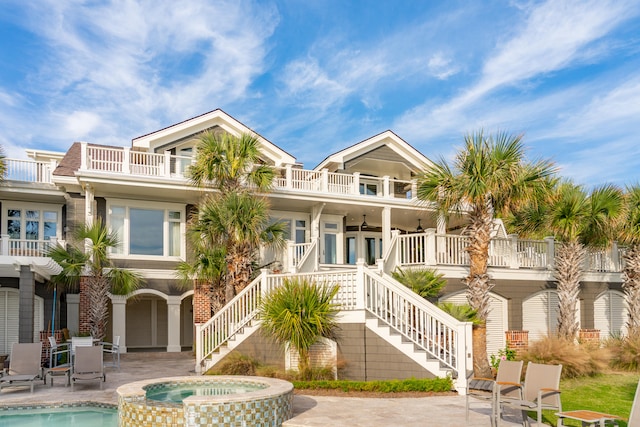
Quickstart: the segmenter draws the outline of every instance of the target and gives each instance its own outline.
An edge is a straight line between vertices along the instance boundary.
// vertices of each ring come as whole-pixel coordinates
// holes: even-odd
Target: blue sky
[[[9,157],[24,157],[24,148],[64,151],[75,141],[128,146],[131,139],[219,107],[294,156],[309,169],[332,153],[390,128],[432,160],[451,157],[460,146],[464,135],[479,130],[524,133],[530,158],[552,158],[561,168],[561,174],[587,186],[609,182],[625,185],[640,182],[640,2],[620,0],[572,1],[378,1],[372,0],[180,1],[3,0],[0,4],[0,143]]]

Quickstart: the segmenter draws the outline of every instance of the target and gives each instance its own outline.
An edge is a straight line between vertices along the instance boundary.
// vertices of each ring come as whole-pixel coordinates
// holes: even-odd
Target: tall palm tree
[[[556,171],[551,162],[544,160],[526,162],[522,137],[503,133],[487,137],[481,132],[465,136],[464,148],[457,153],[451,167],[444,158],[418,176],[418,199],[436,203],[440,214],[447,216],[452,212],[464,211],[468,215],[469,224],[464,232],[470,238],[466,249],[470,260],[469,275],[463,279],[468,289],[468,300],[482,322],[486,322],[489,311],[489,292],[494,287],[487,272],[489,249],[494,220],[499,215],[504,215],[523,203],[538,199],[539,195],[548,190],[548,178]],[[474,352],[474,368],[476,375],[487,376],[491,374],[486,347],[486,329],[484,325],[475,329],[473,346]]]
[[[268,201],[255,193],[266,192],[272,188],[275,172],[273,168],[262,163],[260,159],[260,143],[255,136],[247,134],[236,136],[226,133],[205,132],[201,137],[196,147],[197,156],[194,165],[189,168],[188,175],[192,183],[200,187],[212,187],[218,191],[201,199],[198,218],[192,227],[192,232],[200,236],[206,242],[202,248],[224,247],[225,253],[225,301],[229,302],[235,294],[249,284],[252,276],[252,265],[260,244],[283,245],[284,230],[282,225],[270,223]]]
[[[225,132],[221,133],[205,132],[200,138],[196,147],[197,156],[195,163],[188,169],[187,174],[193,184],[199,187],[205,187],[212,186],[222,192],[231,192],[246,188],[248,186],[254,187],[263,192],[272,188],[275,171],[270,166],[260,163],[260,143],[254,135],[243,134],[238,137]]]
[[[83,224],[73,232],[73,238],[80,246],[68,245],[67,247],[55,246],[47,254],[62,267],[62,272],[52,278],[53,282],[72,289],[77,287],[82,277],[86,278],[87,289],[89,304],[89,316],[88,325],[89,331],[94,338],[103,339],[105,335],[108,317],[108,311],[109,293],[119,295],[128,295],[141,285],[141,277],[130,270],[115,267],[109,256],[109,249],[117,247],[119,243],[116,233],[109,233],[103,222],[99,219],[91,224]]]
[[[599,186],[588,192],[581,186],[566,181],[558,184],[553,193],[544,203],[540,203],[532,209],[526,209],[516,215],[517,221],[512,223],[515,231],[525,234],[541,230],[553,234],[557,241],[554,263],[554,275],[556,279],[559,302],[558,313],[558,334],[561,338],[572,340],[576,338],[579,326],[576,303],[579,297],[580,285],[585,269],[585,260],[590,248],[604,248],[610,245],[616,235],[618,223],[623,211],[623,195],[620,189],[612,185]]]
[[[290,343],[299,354],[299,371],[303,376],[308,377],[310,373],[310,349],[321,337],[334,338],[337,327],[337,316],[339,312],[339,305],[332,302],[339,290],[339,285],[327,286],[299,278],[284,279],[283,285],[274,289],[262,299],[260,309],[261,329],[278,342],[282,344]]]
[[[629,335],[634,335],[640,332],[640,185],[636,184],[627,187],[625,194],[625,205],[626,207],[622,230],[622,240],[627,246],[623,256],[624,266],[622,273],[623,284],[623,288],[628,309],[628,316],[627,327]]]
[[[270,223],[269,206],[265,199],[244,191],[226,193],[208,196],[201,204],[197,221],[193,226],[192,231],[200,236],[208,245],[224,247],[226,268],[225,273],[225,300],[227,304],[236,294],[250,283],[253,271],[253,264],[259,245],[264,244],[279,247],[284,244],[283,236],[284,230],[282,223]]]

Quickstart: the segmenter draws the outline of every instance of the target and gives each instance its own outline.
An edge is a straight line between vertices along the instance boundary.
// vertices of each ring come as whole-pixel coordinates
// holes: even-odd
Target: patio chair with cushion
[[[103,347],[100,345],[96,346],[80,346],[76,348],[76,352],[74,357],[73,372],[71,375],[72,392],[76,381],[99,381],[100,389],[102,389],[102,382],[106,382],[106,376],[104,372],[103,359]]]
[[[42,366],[42,342],[35,343],[13,343],[10,359],[10,364],[7,372],[0,377],[0,390],[5,387],[30,385],[32,394],[34,390],[34,384],[36,380],[43,379]]]
[[[466,398],[466,420],[469,421],[469,411],[471,398],[482,400],[491,403],[491,424],[496,426],[496,417],[500,415],[496,413],[497,405],[494,405],[495,393],[499,393],[504,396],[522,399],[520,384],[522,371],[523,361],[514,361],[502,360],[498,367],[496,379],[479,378],[475,377],[470,378]],[[517,386],[506,384],[517,384]],[[504,385],[498,385],[499,383]]]
[[[496,402],[496,413],[500,416],[501,408],[504,406],[520,409],[522,413],[523,423],[524,426],[529,426],[528,411],[536,411],[538,425],[542,424],[542,409],[548,409],[562,411],[559,387],[562,365],[554,365],[540,364],[529,362],[527,366],[524,383],[522,387],[522,398],[520,399],[509,396],[497,396]],[[515,386],[511,383],[498,383],[502,387]],[[501,417],[497,416],[498,425]]]

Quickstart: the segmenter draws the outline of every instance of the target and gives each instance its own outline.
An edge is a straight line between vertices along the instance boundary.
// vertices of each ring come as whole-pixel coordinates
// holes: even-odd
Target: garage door
[[[0,354],[10,354],[12,344],[19,341],[19,290],[11,288],[0,288]],[[34,327],[33,338],[34,342],[38,342],[40,338],[39,333],[43,328],[44,319],[43,318],[43,300],[40,296],[35,296],[34,303]]]
[[[608,290],[598,296],[594,303],[594,323],[595,329],[599,329],[601,339],[626,334],[627,327],[628,311],[623,292]]]
[[[553,290],[545,290],[531,296],[523,301],[523,330],[529,331],[528,337],[530,343],[537,341],[551,334],[557,332],[558,320],[558,311],[559,301],[557,291]],[[578,321],[580,320],[580,302],[576,300],[576,305]]]
[[[505,332],[508,328],[507,300],[490,292],[490,310],[487,322],[487,349],[488,355],[495,354],[497,355],[499,350],[505,348],[506,344]],[[457,293],[445,296],[438,300],[442,302],[448,302],[456,304],[468,304],[467,295],[466,291],[462,291]]]

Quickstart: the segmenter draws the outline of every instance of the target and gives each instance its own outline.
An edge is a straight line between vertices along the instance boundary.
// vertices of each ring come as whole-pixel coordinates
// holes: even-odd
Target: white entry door
[[[322,221],[321,226],[321,237],[320,241],[321,245],[321,255],[320,257],[321,263],[328,264],[335,264],[342,263],[342,245],[338,244],[341,234],[342,236],[341,224],[337,221]]]

